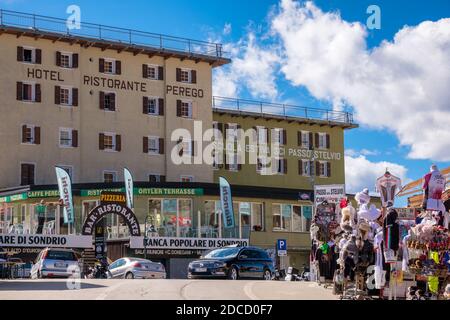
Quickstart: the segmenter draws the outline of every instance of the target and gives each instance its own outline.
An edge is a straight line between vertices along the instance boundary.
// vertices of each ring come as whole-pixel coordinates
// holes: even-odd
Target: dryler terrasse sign
[[[32,234],[28,235],[6,234],[0,234],[0,247],[28,247],[43,248],[47,247],[66,248],[92,248],[92,236],[58,235],[42,235]]]
[[[158,237],[151,237],[146,239],[146,248],[151,249],[190,249],[207,250],[232,245],[237,245],[241,247],[249,245],[249,239],[218,238],[180,238]],[[135,237],[131,236],[130,239],[130,249],[144,249],[144,237]]]

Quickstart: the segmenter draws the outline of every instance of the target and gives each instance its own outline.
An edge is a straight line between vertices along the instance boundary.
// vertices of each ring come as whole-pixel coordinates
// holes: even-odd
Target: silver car
[[[32,279],[53,278],[65,278],[74,277],[79,278],[81,269],[79,263],[76,253],[72,249],[46,248],[41,251],[31,269],[30,275]]]
[[[166,272],[165,268],[163,264],[144,259],[136,258],[130,258],[126,257],[117,260],[111,264],[108,268],[108,278],[114,278],[137,279],[166,279]]]

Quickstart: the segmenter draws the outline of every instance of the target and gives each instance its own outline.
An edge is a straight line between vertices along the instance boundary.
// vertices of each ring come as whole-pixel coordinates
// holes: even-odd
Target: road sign
[[[278,239],[277,242],[277,248],[278,256],[287,256],[287,241],[284,239]]]

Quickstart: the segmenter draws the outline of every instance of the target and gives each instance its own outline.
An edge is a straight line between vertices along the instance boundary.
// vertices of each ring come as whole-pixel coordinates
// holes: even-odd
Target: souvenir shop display
[[[386,208],[387,207],[392,207],[394,203],[394,198],[397,191],[401,189],[401,182],[400,178],[396,177],[386,170],[386,173],[381,177],[377,179],[376,184],[376,188],[379,193],[381,197],[382,207]]]
[[[446,183],[446,179],[438,169],[437,165],[431,165],[430,172],[423,177],[424,182],[423,184],[424,196],[423,207],[425,210],[429,210],[436,211],[444,213],[446,210],[442,200],[442,195],[445,189]]]

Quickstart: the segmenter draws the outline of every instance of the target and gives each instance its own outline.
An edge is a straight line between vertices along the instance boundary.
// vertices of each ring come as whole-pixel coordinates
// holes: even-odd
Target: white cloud
[[[390,173],[400,178],[404,184],[411,180],[407,178],[407,168],[399,164],[384,161],[378,162],[370,162],[365,156],[361,155],[355,157],[347,155],[345,157],[346,187],[346,191],[350,193],[355,193],[360,191],[367,187],[370,191],[375,191],[375,187],[376,179],[383,175],[387,167]]]
[[[224,26],[222,33],[224,35],[229,35],[232,31],[232,27],[231,23],[226,23]]]
[[[249,32],[245,38],[241,39],[238,43],[234,44],[229,43],[224,45],[224,52],[228,52],[232,60],[231,64],[214,71],[213,91],[214,95],[229,97],[236,97],[246,88],[252,96],[265,99],[274,99],[278,94],[276,83],[276,72],[279,58],[272,47],[263,48],[256,40],[254,32]]]
[[[376,150],[372,150],[364,149],[358,150],[360,151],[353,149],[346,149],[344,154],[352,157],[356,157],[360,155],[367,156],[376,156],[380,154],[380,151]]]
[[[337,108],[347,103],[355,109],[357,121],[364,125],[378,129],[388,129],[395,133],[401,145],[410,146],[409,157],[417,159],[431,159],[441,161],[450,161],[450,132],[447,121],[450,117],[450,91],[448,87],[450,80],[450,19],[442,19],[436,22],[426,21],[414,27],[405,27],[396,34],[392,42],[385,41],[370,51],[366,48],[367,31],[363,24],[344,21],[337,12],[323,12],[311,2],[301,3],[290,0],[281,0],[280,11],[273,16],[272,29],[281,39],[283,50],[283,65],[281,69],[287,79],[295,86],[305,86],[316,98],[331,101]]]

